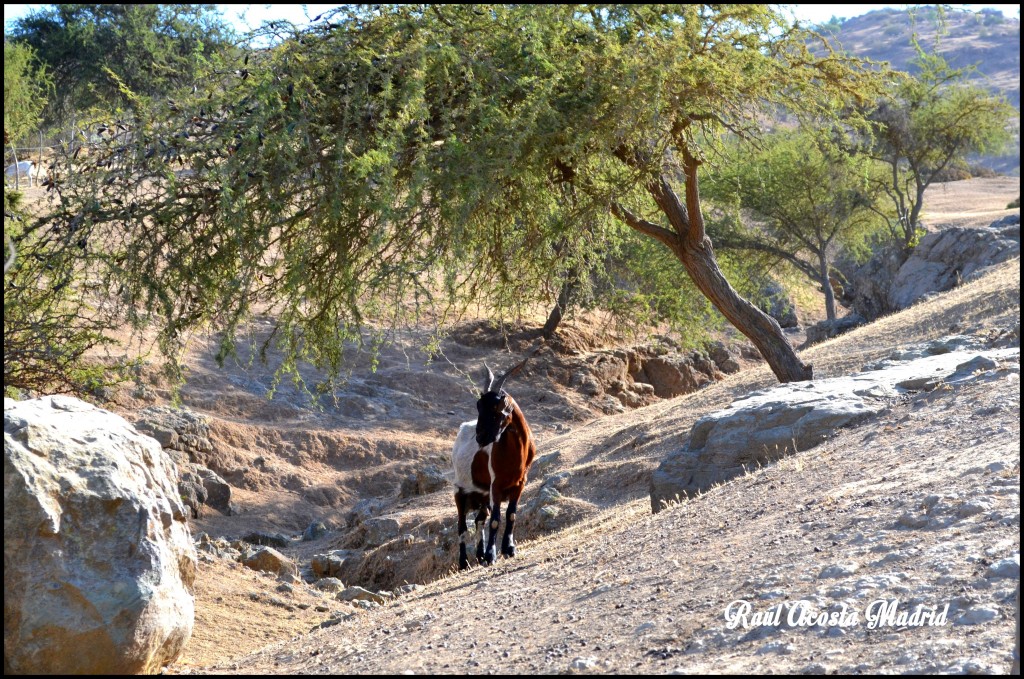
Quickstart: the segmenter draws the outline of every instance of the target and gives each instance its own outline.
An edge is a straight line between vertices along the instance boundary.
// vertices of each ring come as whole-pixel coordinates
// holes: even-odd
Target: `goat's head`
[[[476,431],[476,441],[481,448],[498,441],[505,430],[511,424],[513,408],[511,399],[502,388],[503,383],[512,374],[514,369],[509,371],[500,378],[496,378],[491,370],[485,363],[486,374],[483,391],[477,403],[478,417]],[[522,368],[521,364],[516,368]]]
[[[543,348],[542,344],[534,349],[526,358],[511,368],[500,377],[496,378],[490,368],[485,365],[486,374],[481,395],[477,403],[478,417],[476,429],[476,440],[479,446],[483,447],[499,441],[506,428],[511,424],[515,405],[513,400],[502,388],[507,379],[519,373],[529,359]]]

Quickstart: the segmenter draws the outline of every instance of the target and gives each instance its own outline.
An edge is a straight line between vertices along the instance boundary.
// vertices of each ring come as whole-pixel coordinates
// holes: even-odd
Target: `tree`
[[[9,138],[12,143],[16,143],[38,128],[42,111],[46,104],[51,84],[44,67],[39,64],[31,48],[27,46],[4,41],[4,119],[5,141]]]
[[[6,248],[4,275],[4,377],[5,396],[13,391],[95,393],[98,388],[124,380],[136,362],[124,358],[100,359],[100,350],[116,344],[107,331],[119,316],[114,300],[101,297],[78,272],[88,262],[64,257],[54,261],[49,255],[52,250],[46,240],[22,239],[25,224],[31,220],[22,203],[23,193],[4,187],[4,225]],[[15,240],[20,246],[10,247]]]
[[[880,101],[869,117],[874,122],[874,132],[869,143],[872,155],[887,164],[889,171],[884,187],[895,209],[895,221],[890,221],[890,230],[905,249],[913,248],[921,233],[920,218],[925,190],[948,168],[966,164],[967,154],[1001,151],[1010,138],[1009,125],[1018,113],[1003,97],[991,94],[983,88],[966,82],[968,70],[951,68],[940,54],[925,52],[915,40],[916,58],[912,63],[918,73],[909,77],[898,78],[891,83],[886,98]]]
[[[705,230],[699,183],[700,166],[725,129],[743,138],[757,134],[762,117],[782,106],[823,115],[834,109],[832,97],[863,93],[873,77],[849,57],[811,55],[802,34],[773,10],[761,5],[611,6],[601,8],[574,5],[394,6],[341,7],[293,39],[198,83],[196,97],[174,104],[133,105],[132,140],[110,139],[81,172],[64,176],[58,207],[35,225],[34,233],[66,233],[71,226],[106,263],[94,272],[138,312],[158,315],[168,344],[196,326],[212,324],[223,331],[224,351],[231,351],[235,330],[257,304],[277,315],[273,339],[293,361],[299,357],[338,370],[343,346],[369,314],[415,312],[441,295],[449,303],[484,301],[495,311],[536,304],[559,270],[558,242],[601,243],[619,238],[626,228],[664,247],[717,309],[759,348],[780,381],[809,379],[812,369],[799,360],[777,323],[739,295],[722,274]],[[568,187],[577,193],[574,206],[563,199]],[[188,177],[173,172],[183,165],[195,171]]]
[[[837,248],[842,246],[849,250],[863,249],[866,239],[883,226],[879,217],[885,208],[878,178],[880,167],[868,157],[849,152],[819,131],[780,131],[767,138],[764,146],[751,153],[745,149],[734,149],[712,180],[713,194],[750,213],[754,221],[744,220],[737,215],[730,230],[716,233],[715,238],[722,247],[762,252],[786,261],[822,288],[828,320],[836,319],[836,305],[830,278],[830,265]]]
[[[51,102],[49,121],[55,124],[69,119],[72,111],[81,111],[96,106],[112,111],[124,103],[121,83],[136,93],[149,96],[166,95],[184,84],[191,84],[205,58],[230,45],[233,35],[213,5],[87,4],[60,4],[46,6],[14,22],[12,40],[32,47],[53,76],[57,95]],[[117,79],[111,78],[107,72],[116,73]]]

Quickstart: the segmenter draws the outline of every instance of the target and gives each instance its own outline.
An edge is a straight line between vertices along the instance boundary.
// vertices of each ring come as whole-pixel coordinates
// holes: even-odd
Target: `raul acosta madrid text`
[[[941,609],[937,606],[901,606],[899,599],[879,599],[868,604],[862,611],[843,603],[838,610],[821,610],[805,599],[794,603],[784,602],[759,610],[746,600],[735,600],[724,609],[727,629],[782,626],[797,627],[821,626],[830,627],[850,627],[859,625],[865,622],[868,629],[887,627],[939,626],[946,625],[950,604],[946,603]]]

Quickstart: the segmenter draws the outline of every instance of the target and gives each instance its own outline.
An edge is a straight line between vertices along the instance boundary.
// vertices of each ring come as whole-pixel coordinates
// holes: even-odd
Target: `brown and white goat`
[[[536,445],[525,417],[514,399],[502,389],[504,382],[523,368],[528,357],[497,379],[486,365],[487,374],[483,392],[477,402],[478,419],[461,425],[453,450],[454,482],[456,486],[455,500],[458,513],[459,547],[459,570],[468,568],[466,540],[467,530],[466,516],[469,511],[477,510],[475,521],[479,540],[476,553],[479,564],[491,565],[497,560],[496,537],[499,528],[501,503],[507,501],[506,523],[501,550],[505,557],[515,556],[516,550],[513,534],[517,505],[527,480],[527,473],[536,455]],[[487,526],[485,547],[485,533],[480,530],[485,521]],[[489,523],[487,519],[488,507],[491,511]]]

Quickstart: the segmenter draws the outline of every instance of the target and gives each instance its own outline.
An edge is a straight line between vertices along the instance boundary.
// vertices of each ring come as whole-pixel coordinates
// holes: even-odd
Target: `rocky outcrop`
[[[164,406],[148,407],[139,412],[135,425],[138,430],[154,438],[181,464],[190,462],[208,466],[207,462],[214,450],[208,423],[205,417],[187,409]]]
[[[587,396],[590,406],[607,413],[623,412],[627,408],[634,408],[649,405],[660,398],[670,398],[695,391],[740,370],[740,361],[725,343],[720,341],[708,343],[705,350],[685,350],[667,336],[656,336],[653,343],[621,349],[595,351],[587,355],[557,359],[546,368],[550,379]]]
[[[135,424],[138,430],[156,439],[168,454],[177,462],[180,472],[179,490],[194,518],[200,516],[203,504],[229,516],[237,514],[237,509],[231,499],[231,487],[225,479],[206,466],[213,458],[215,449],[210,436],[209,426],[205,417],[189,410],[160,406],[155,406],[141,410]]]
[[[696,391],[724,377],[714,362],[704,352],[694,351],[684,354],[669,354],[653,357],[643,362],[641,372],[646,379],[640,380],[652,384],[656,395],[662,398],[670,398]]]
[[[805,348],[812,345],[840,335],[866,323],[866,319],[855,312],[851,312],[844,317],[833,320],[823,320],[807,328],[805,342],[801,348]]]
[[[5,673],[72,674],[122,674],[153,673],[177,658],[191,634],[194,620],[193,588],[198,560],[189,532],[185,508],[178,496],[176,467],[154,439],[140,434],[123,418],[73,398],[54,396],[18,402],[5,399],[4,607]]]
[[[178,487],[179,495],[185,505],[189,510],[192,518],[200,518],[202,507],[206,502],[208,498],[208,493],[203,485],[201,477],[192,470],[186,469],[181,471],[178,483]]]
[[[891,285],[906,258],[902,248],[894,244],[886,244],[878,249],[867,262],[859,265],[852,262],[839,262],[837,268],[846,279],[844,287],[844,297],[840,300],[855,313],[868,320],[873,320],[893,312],[889,302],[889,293]]]
[[[869,370],[853,376],[787,384],[754,393],[695,422],[685,447],[668,455],[652,475],[651,486],[652,511],[660,511],[666,503],[688,496],[743,473],[745,469],[774,461],[797,450],[806,450],[820,444],[838,428],[855,424],[888,407],[899,395],[933,389],[941,383],[955,384],[987,374],[998,376],[1000,360],[1019,361],[1019,349],[974,350],[950,348],[964,344],[940,341],[910,349],[887,360],[868,366]]]
[[[900,268],[888,293],[888,302],[891,309],[896,310],[907,308],[930,294],[949,290],[976,277],[986,268],[1005,261],[1020,254],[1019,215],[1011,215],[985,228],[951,228],[924,236],[909,258]]]
[[[955,227],[926,234],[908,257],[896,245],[889,245],[879,250],[863,265],[839,265],[849,283],[846,287],[848,295],[843,301],[857,313],[869,320],[906,308],[932,294],[949,290],[980,275],[989,267],[1011,259],[1020,253],[1020,214],[1010,214],[986,227],[975,228]]]

